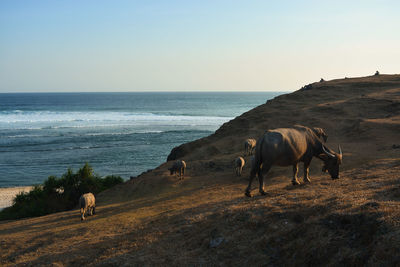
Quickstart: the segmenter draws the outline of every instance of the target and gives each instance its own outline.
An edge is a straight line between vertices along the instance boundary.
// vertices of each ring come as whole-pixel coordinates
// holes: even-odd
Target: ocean
[[[69,167],[75,171],[87,162],[92,166],[96,174],[103,176],[114,174],[127,179],[131,176],[136,176],[145,171],[156,167],[165,161],[172,148],[179,145],[211,134],[224,123],[282,93],[283,92],[209,92],[205,93],[195,92],[160,92],[142,93],[20,93],[0,94],[0,187],[24,186],[42,183],[50,175],[61,176]]]

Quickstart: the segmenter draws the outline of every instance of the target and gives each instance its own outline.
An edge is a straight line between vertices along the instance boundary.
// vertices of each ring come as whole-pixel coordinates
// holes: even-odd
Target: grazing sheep
[[[84,216],[86,212],[88,212],[90,216],[95,214],[95,198],[93,194],[91,193],[86,193],[81,196],[79,200],[80,210],[81,216],[81,220],[84,220],[85,218]]]
[[[184,175],[186,167],[186,165],[185,161],[181,160],[176,160],[178,161],[175,161],[172,167],[167,170],[170,170],[170,175],[174,174],[174,172],[177,176],[179,171],[179,175],[180,179],[184,179]]]
[[[256,140],[254,139],[247,139],[245,142],[244,147],[245,145],[245,155],[252,155],[256,146]]]
[[[240,156],[236,158],[234,162],[234,166],[235,172],[237,176],[241,176],[242,171],[245,164],[245,160],[241,157]]]

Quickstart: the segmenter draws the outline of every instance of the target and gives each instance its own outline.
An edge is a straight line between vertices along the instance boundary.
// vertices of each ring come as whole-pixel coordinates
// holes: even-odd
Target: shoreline
[[[11,206],[14,198],[18,193],[23,192],[28,192],[34,187],[32,186],[19,186],[15,187],[10,187],[0,188],[0,211],[5,208]]]

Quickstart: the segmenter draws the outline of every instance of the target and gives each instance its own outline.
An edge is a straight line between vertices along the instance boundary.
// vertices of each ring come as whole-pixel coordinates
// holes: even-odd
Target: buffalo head
[[[339,166],[342,162],[342,151],[340,145],[339,148],[339,153],[331,152],[328,151],[325,147],[326,146],[322,146],[323,151],[324,153],[321,158],[323,159],[324,163],[322,170],[324,172],[328,171],[331,176],[332,179],[337,179],[340,177],[339,174]]]

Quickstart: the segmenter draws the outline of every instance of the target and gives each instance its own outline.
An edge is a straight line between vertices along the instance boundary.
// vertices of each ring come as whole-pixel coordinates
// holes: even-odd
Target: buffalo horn
[[[340,145],[338,147],[339,150],[339,154],[342,158],[342,151]]]
[[[322,146],[324,152],[330,157],[334,158],[335,156],[335,155],[329,152],[325,149],[325,146]]]

